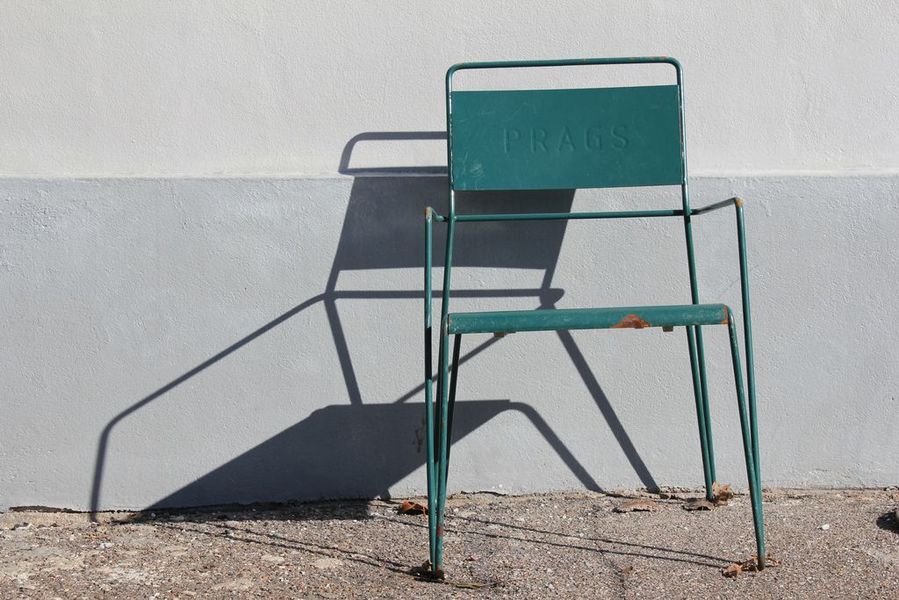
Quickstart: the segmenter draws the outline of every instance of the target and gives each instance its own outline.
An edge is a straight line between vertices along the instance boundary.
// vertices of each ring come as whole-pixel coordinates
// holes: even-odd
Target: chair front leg
[[[732,312],[728,308],[728,326],[734,375],[747,475],[750,492],[757,548],[757,563],[760,570],[765,567],[766,557],[763,508],[762,503],[762,494],[755,456],[757,448],[757,440],[753,440],[750,424],[750,420],[747,412],[739,350],[736,330]]]
[[[748,395],[750,430],[753,446],[753,453],[757,477],[760,485],[760,462],[757,417],[757,406],[751,316],[751,312],[749,288],[749,274],[746,243],[743,201],[735,197],[734,202],[736,214],[739,259],[741,282],[741,295],[743,322],[744,345],[746,353],[746,379]]]
[[[439,404],[435,422],[437,430],[436,440],[437,452],[436,466],[437,474],[437,500],[434,512],[429,513],[429,521],[435,529],[434,559],[432,563],[432,574],[438,578],[443,578],[443,546],[448,466],[449,450],[449,398],[450,394],[449,375],[449,353],[448,349],[449,339],[446,328],[446,321],[444,318],[441,327],[441,336],[440,340],[438,386]]]
[[[425,211],[425,242],[424,281],[425,294],[424,305],[424,372],[426,439],[426,468],[428,503],[429,555],[429,561],[431,565],[435,564],[436,556],[436,521],[434,517],[436,508],[436,495],[437,491],[436,480],[437,471],[435,460],[436,455],[435,440],[436,433],[435,422],[435,414],[433,398],[433,370],[432,357],[433,353],[432,334],[432,261],[433,227],[432,211],[429,206]]]

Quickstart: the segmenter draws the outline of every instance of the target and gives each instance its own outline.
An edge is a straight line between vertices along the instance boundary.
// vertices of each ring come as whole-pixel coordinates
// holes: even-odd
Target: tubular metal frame
[[[691,217],[732,206],[735,210],[740,274],[744,348],[746,353],[746,391],[744,387],[736,327],[729,307],[727,319],[747,475],[750,490],[759,568],[764,568],[766,559],[759,454],[756,393],[743,203],[740,198],[733,198],[696,209],[690,208],[683,103],[683,81],[681,65],[676,59],[668,57],[621,58],[462,63],[452,66],[446,73],[446,107],[449,175],[448,214],[444,217],[429,207],[425,210],[424,323],[425,361],[425,402],[427,437],[427,473],[430,568],[433,576],[443,578],[443,544],[451,434],[461,339],[461,335],[456,333],[450,362],[448,324],[455,225],[460,222],[474,222],[683,217],[692,305],[700,304],[695,262]],[[452,78],[457,71],[475,69],[521,68],[596,65],[648,64],[665,63],[674,67],[676,75],[683,169],[681,186],[682,209],[561,213],[479,214],[456,215],[452,162]],[[701,326],[692,324],[686,328],[707,500],[713,500],[713,485],[716,480],[704,347]],[[433,225],[435,221],[447,225],[440,322],[436,402],[434,396],[432,301]]]

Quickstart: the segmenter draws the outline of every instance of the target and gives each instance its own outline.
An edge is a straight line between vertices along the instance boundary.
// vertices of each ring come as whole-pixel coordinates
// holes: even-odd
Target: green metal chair
[[[449,190],[448,212],[445,217],[428,207],[425,214],[425,401],[427,432],[427,479],[431,575],[443,578],[443,543],[451,433],[462,335],[554,330],[661,327],[668,332],[678,326],[686,329],[707,499],[712,500],[715,470],[702,333],[703,325],[724,325],[728,328],[746,467],[754,521],[758,567],[764,568],[766,558],[763,520],[747,263],[742,200],[735,198],[697,209],[690,207],[684,135],[682,68],[672,57],[464,63],[451,67],[446,74]],[[454,234],[457,223],[575,219],[622,219],[680,217],[684,224],[692,303],[684,305],[451,313],[450,304]],[[677,209],[624,211],[503,214],[456,214],[456,191],[523,190],[628,187],[680,186],[683,207]],[[461,70],[596,65],[648,64],[664,63],[673,67],[677,82],[667,85],[573,89],[482,91],[453,91],[453,76]],[[723,304],[700,304],[690,218],[728,206],[736,208],[748,401],[745,397],[735,322],[730,308]],[[434,220],[447,225],[435,402],[432,358],[432,248]],[[455,336],[451,356],[449,336]]]

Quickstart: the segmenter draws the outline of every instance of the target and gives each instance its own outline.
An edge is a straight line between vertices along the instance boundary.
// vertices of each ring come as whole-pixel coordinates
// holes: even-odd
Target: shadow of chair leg
[[[89,511],[91,520],[96,521],[97,514],[100,510],[100,503],[103,475],[111,434],[116,425],[129,416],[193,377],[304,310],[324,299],[327,294],[321,294],[311,298],[287,311],[199,364],[122,411],[110,420],[104,427],[99,438],[90,492]]]
[[[651,491],[658,491],[659,487],[633,443],[605,394],[570,332],[566,331],[558,331],[558,336],[592,396],[596,404],[622,450],[644,486]]]

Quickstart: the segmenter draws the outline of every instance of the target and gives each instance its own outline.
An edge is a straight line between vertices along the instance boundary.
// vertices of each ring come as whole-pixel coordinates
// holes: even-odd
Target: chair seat
[[[629,307],[565,309],[549,309],[516,311],[451,313],[447,319],[447,330],[449,334],[492,333],[586,329],[670,327],[721,324],[728,324],[729,308],[723,304],[686,305]]]

